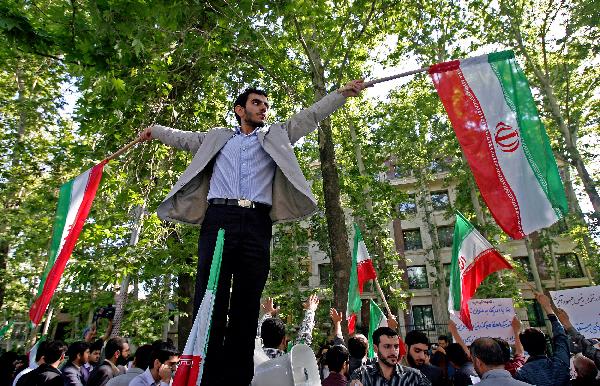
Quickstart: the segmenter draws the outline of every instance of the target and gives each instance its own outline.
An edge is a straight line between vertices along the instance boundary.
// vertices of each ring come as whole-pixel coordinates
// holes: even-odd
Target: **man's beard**
[[[247,122],[251,127],[256,128],[263,127],[265,126],[265,122],[264,121],[260,121],[248,120],[248,122]]]
[[[117,359],[117,365],[126,366],[128,363],[128,359],[121,355]]]
[[[389,367],[394,367],[396,364],[399,358],[395,357],[396,359],[396,363],[389,362],[388,359],[389,358],[380,358],[379,360],[384,364]]]
[[[425,363],[418,364],[417,365],[413,358],[410,354],[409,352],[407,355],[407,361],[410,367],[415,368],[422,366]]]

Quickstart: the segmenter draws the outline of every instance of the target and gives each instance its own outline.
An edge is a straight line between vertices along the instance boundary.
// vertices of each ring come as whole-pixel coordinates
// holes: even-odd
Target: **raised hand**
[[[311,294],[313,295],[310,295],[307,301],[303,303],[303,307],[305,310],[309,310],[316,311],[319,301],[319,297],[315,294]]]
[[[270,314],[271,316],[275,316],[279,311],[280,309],[279,307],[275,308],[274,307],[274,302],[273,298],[269,297],[267,297],[265,301],[261,304],[261,306],[264,312]]]
[[[364,79],[357,79],[359,80],[354,80],[349,82],[344,86],[339,89],[337,91],[346,97],[355,97],[361,94],[362,90],[366,87],[364,81]]]

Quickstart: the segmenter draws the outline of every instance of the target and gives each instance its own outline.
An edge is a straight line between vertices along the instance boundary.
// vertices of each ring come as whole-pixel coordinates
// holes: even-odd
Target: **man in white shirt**
[[[132,365],[132,367],[128,369],[126,373],[117,376],[109,380],[106,386],[128,386],[133,379],[139,375],[143,374],[145,370],[149,367],[151,363],[152,351],[153,350],[152,345],[146,344],[139,347],[136,351]]]
[[[180,354],[173,345],[167,342],[154,343],[151,357],[150,366],[143,373],[138,375],[130,381],[129,386],[169,386],[172,380],[178,365]]]

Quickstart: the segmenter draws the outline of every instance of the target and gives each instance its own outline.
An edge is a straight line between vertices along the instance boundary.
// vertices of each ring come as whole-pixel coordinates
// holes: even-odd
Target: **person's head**
[[[400,346],[399,348],[400,340],[397,332],[389,327],[378,327],[373,333],[373,344],[374,350],[377,355],[380,366],[394,367],[400,359]]]
[[[286,336],[285,325],[283,321],[279,318],[270,318],[265,320],[262,324],[261,329],[261,338],[262,338],[264,347],[269,348],[275,348],[284,349],[286,345]]]
[[[368,340],[364,335],[360,334],[356,334],[349,338],[348,343],[348,349],[350,357],[358,359],[363,359],[367,355],[368,349]]]
[[[510,346],[507,341],[504,340],[499,338],[493,338],[500,347],[501,348],[503,357],[504,363],[506,363],[510,362],[511,358],[511,350]]]
[[[448,344],[449,344],[449,340],[447,336],[445,335],[440,335],[438,338],[438,345],[444,349],[447,348]]]
[[[487,372],[494,369],[504,369],[505,359],[503,350],[500,344],[493,338],[482,337],[475,340],[470,347],[471,355],[475,370],[480,377]],[[464,352],[465,351],[460,348]]]
[[[341,345],[335,345],[329,349],[326,354],[326,360],[329,370],[335,372],[342,374],[347,373],[348,369],[349,354],[348,350],[345,346]]]
[[[125,339],[120,337],[113,337],[107,341],[105,348],[105,355],[106,359],[110,361],[114,364],[126,364],[129,353],[129,345]]]
[[[407,347],[407,361],[411,367],[417,367],[422,366],[425,362],[428,352],[429,344],[429,340],[426,334],[421,331],[414,330],[409,332],[408,332],[405,339],[405,343]]]
[[[133,366],[139,368],[143,370],[147,369],[152,364],[152,358],[153,346],[149,344],[146,344],[139,347],[136,351],[134,357]]]
[[[35,358],[36,363],[40,364],[46,361],[44,359],[44,354],[49,341],[45,340],[44,340],[39,343],[36,353]]]
[[[532,356],[541,355],[545,355],[546,351],[546,338],[543,332],[535,328],[528,328],[518,335],[523,346],[524,350],[528,352],[528,354]]]
[[[104,345],[104,341],[101,339],[99,339],[95,341],[90,345],[90,354],[88,359],[88,363],[92,365],[97,365],[100,359],[102,349]]]
[[[265,91],[253,88],[248,88],[241,94],[237,98],[234,103],[234,112],[239,125],[247,124],[254,128],[264,126],[269,108],[268,96]]]
[[[179,360],[180,354],[177,350],[172,343],[166,342],[155,343],[152,345],[151,362],[151,366],[155,373],[158,374],[161,367],[165,366],[171,369],[172,373],[176,371]]]
[[[446,355],[448,360],[454,367],[458,368],[462,367],[465,363],[469,362],[469,358],[467,354],[461,346],[457,343],[453,343],[448,345],[446,349]]]
[[[90,353],[90,344],[84,341],[78,341],[71,344],[68,349],[67,354],[69,361],[73,363],[78,366],[82,366],[84,364],[88,362]]]
[[[67,345],[60,341],[56,340],[54,341],[49,341],[44,351],[44,359],[45,363],[54,367],[57,368],[60,363],[64,360],[65,354],[67,350]]]
[[[584,356],[580,352],[573,357],[573,362],[577,376],[577,380],[582,384],[588,384],[593,385],[598,375],[598,370],[592,360]]]

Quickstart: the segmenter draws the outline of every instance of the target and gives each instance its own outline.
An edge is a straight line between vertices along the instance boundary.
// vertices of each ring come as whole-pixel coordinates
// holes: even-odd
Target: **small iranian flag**
[[[41,278],[37,296],[30,309],[29,315],[31,323],[35,325],[39,324],[58,285],[67,263],[71,255],[89,212],[102,176],[103,169],[107,161],[105,160],[77,177],[61,186],[59,196],[57,210],[54,223],[52,240],[47,264]]]
[[[218,234],[212,261],[207,288],[198,311],[191,331],[180,359],[179,366],[176,371],[173,382],[173,386],[195,386],[201,384],[203,369],[210,332],[213,309],[220,272],[224,241],[224,230],[220,229]]]
[[[499,226],[512,238],[519,239],[537,230],[552,225],[567,213],[568,207],[565,194],[547,134],[541,121],[526,78],[516,62],[512,50],[482,56],[437,64],[430,67],[429,72],[450,120],[483,198]]]
[[[347,309],[347,315],[349,330],[350,334],[354,333],[357,314],[360,312],[361,304],[360,294],[362,294],[365,282],[375,279],[377,276],[359,228],[355,223],[354,225],[355,233],[349,287]]]
[[[490,274],[502,269],[512,269],[512,267],[504,258],[474,227],[463,215],[457,212],[453,238],[452,257],[450,268],[449,307],[449,312],[454,313],[459,310],[459,319],[471,330],[473,329],[468,305],[468,301],[472,298],[481,282]]]
[[[369,343],[368,356],[370,359],[375,357],[373,342],[373,333],[377,328],[382,327],[388,327],[387,319],[384,314],[374,301],[371,298],[370,303],[370,315],[369,328],[368,339]]]

